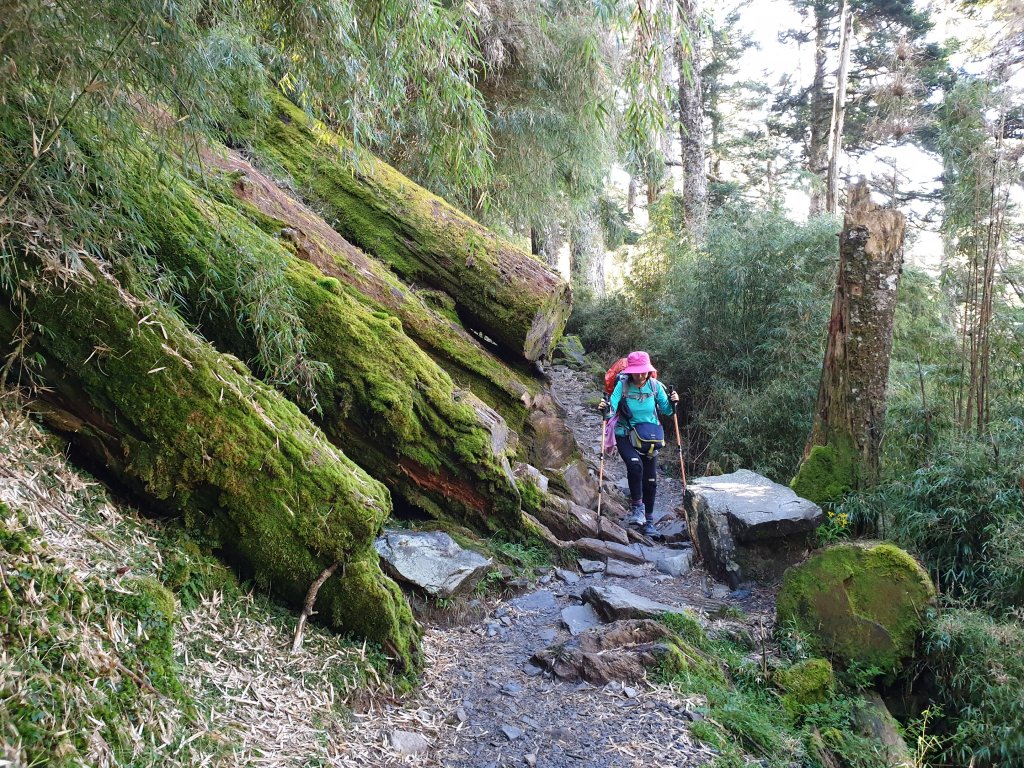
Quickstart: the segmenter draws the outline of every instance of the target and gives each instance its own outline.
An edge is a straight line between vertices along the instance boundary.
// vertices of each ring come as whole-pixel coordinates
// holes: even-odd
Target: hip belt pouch
[[[660,424],[640,423],[632,426],[628,434],[631,445],[641,454],[649,457],[655,455],[665,444],[664,430]]]

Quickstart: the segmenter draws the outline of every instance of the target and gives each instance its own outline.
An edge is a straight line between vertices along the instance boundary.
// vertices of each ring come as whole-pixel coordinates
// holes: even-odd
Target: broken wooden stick
[[[321,573],[311,584],[304,601],[303,607],[293,640],[291,651],[296,654],[301,648],[304,630],[308,618],[316,613],[313,609],[318,592],[322,586],[334,573],[341,562],[335,562]]]

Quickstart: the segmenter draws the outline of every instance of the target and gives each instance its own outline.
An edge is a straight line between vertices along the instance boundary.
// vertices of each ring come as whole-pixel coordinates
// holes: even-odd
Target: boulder
[[[548,478],[541,473],[537,468],[525,463],[517,463],[513,470],[513,475],[517,480],[531,483],[535,486],[543,493],[547,493],[549,484]]]
[[[895,768],[910,768],[919,764],[915,759],[901,733],[899,724],[889,711],[880,695],[874,691],[863,692],[854,711],[854,722],[859,732],[873,741],[881,744],[885,765]]]
[[[827,659],[817,658],[810,658],[776,673],[773,682],[783,693],[782,702],[786,710],[795,718],[804,707],[830,700],[835,687],[835,679],[831,663]]]
[[[609,622],[628,619],[656,618],[664,614],[677,611],[672,607],[635,594],[623,588],[613,585],[587,586],[582,595],[584,602],[591,604],[602,618]]]
[[[431,596],[445,598],[470,589],[492,566],[491,560],[473,551],[464,549],[454,542],[448,534],[439,531],[429,532],[387,531],[375,543],[376,550],[381,559],[384,571],[396,579],[417,586]]]
[[[552,362],[563,363],[575,368],[582,368],[586,366],[585,350],[579,337],[575,335],[563,335],[555,346],[552,356]]]
[[[610,625],[591,629],[566,643],[539,651],[532,658],[533,663],[543,667],[561,679],[569,681],[584,680],[595,685],[605,685],[613,681],[635,682],[644,679],[648,669],[662,665],[679,652],[676,646],[680,641],[666,626],[651,620],[618,621]]]
[[[695,529],[701,554],[709,571],[735,589],[743,576],[766,582],[777,580],[787,567],[800,561],[806,553],[810,536],[823,521],[822,511],[817,505],[799,497],[789,488],[748,470],[741,470],[729,474],[695,479],[688,485],[692,493],[693,514],[691,520]]]
[[[561,470],[557,474],[565,491],[573,502],[588,509],[596,509],[598,494],[596,479],[592,477],[586,463],[578,459],[571,462]],[[566,424],[565,429],[570,429]]]
[[[927,608],[933,603],[936,593],[928,574],[909,554],[893,545],[885,543],[846,543],[816,552],[806,562],[787,571],[777,601],[777,619],[780,626],[791,623],[811,639],[819,652],[845,667],[855,663],[863,670],[876,670],[879,675],[897,671],[912,653],[916,638],[923,627]]]
[[[548,494],[544,498],[540,508],[536,510],[536,518],[558,537],[569,541],[579,538],[595,538],[599,536],[598,520],[595,513],[566,499]],[[606,525],[606,520],[601,522]]]
[[[676,577],[680,576],[690,571],[692,564],[692,555],[691,551],[687,550],[657,560],[655,564],[656,569],[661,573]]]
[[[392,750],[402,755],[418,755],[427,751],[429,747],[429,742],[423,735],[413,732],[398,730],[394,730],[388,733],[388,743]]]

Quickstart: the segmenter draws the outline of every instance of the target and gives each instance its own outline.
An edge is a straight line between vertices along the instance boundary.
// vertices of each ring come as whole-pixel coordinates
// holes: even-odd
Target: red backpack
[[[607,371],[604,378],[604,392],[606,399],[612,394],[622,370],[627,366],[627,358],[624,357],[617,360]],[[651,372],[651,379],[657,379],[657,372]]]

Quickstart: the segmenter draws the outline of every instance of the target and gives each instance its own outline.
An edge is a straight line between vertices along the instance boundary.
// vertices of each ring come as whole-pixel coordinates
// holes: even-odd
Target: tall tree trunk
[[[604,274],[604,261],[605,251],[604,242],[600,227],[593,213],[587,213],[573,226],[570,236],[570,266],[571,282],[575,289],[585,287],[597,295],[603,295],[605,289]]]
[[[877,478],[878,456],[886,408],[886,390],[892,343],[897,290],[902,269],[905,218],[899,211],[878,207],[870,201],[868,186],[863,181],[851,188],[840,244],[840,261],[814,422],[804,453],[803,461],[791,486],[802,496],[818,503],[837,500],[848,490],[869,484]]]
[[[814,75],[811,87],[809,103],[810,109],[809,132],[807,148],[807,169],[813,176],[810,194],[809,216],[813,217],[821,214],[824,209],[824,177],[828,163],[828,135],[831,104],[826,94],[825,84],[827,57],[827,46],[832,3],[819,1],[814,4],[815,40]]]
[[[838,168],[843,136],[847,85],[847,74],[851,43],[853,18],[849,0],[844,0],[840,18],[841,32],[839,64],[833,102],[832,115],[829,133],[828,169],[826,183],[826,212],[836,214],[838,207]]]
[[[693,239],[698,242],[703,239],[708,214],[706,156],[704,139],[702,86],[700,76],[700,35],[699,12],[697,0],[676,0],[681,25],[675,48],[679,77],[678,93],[680,125],[681,157],[684,176],[684,217],[688,231]]]
[[[550,267],[557,272],[559,260],[559,254],[564,241],[561,229],[558,223],[549,221],[531,226],[531,250],[532,254],[539,257]]]

